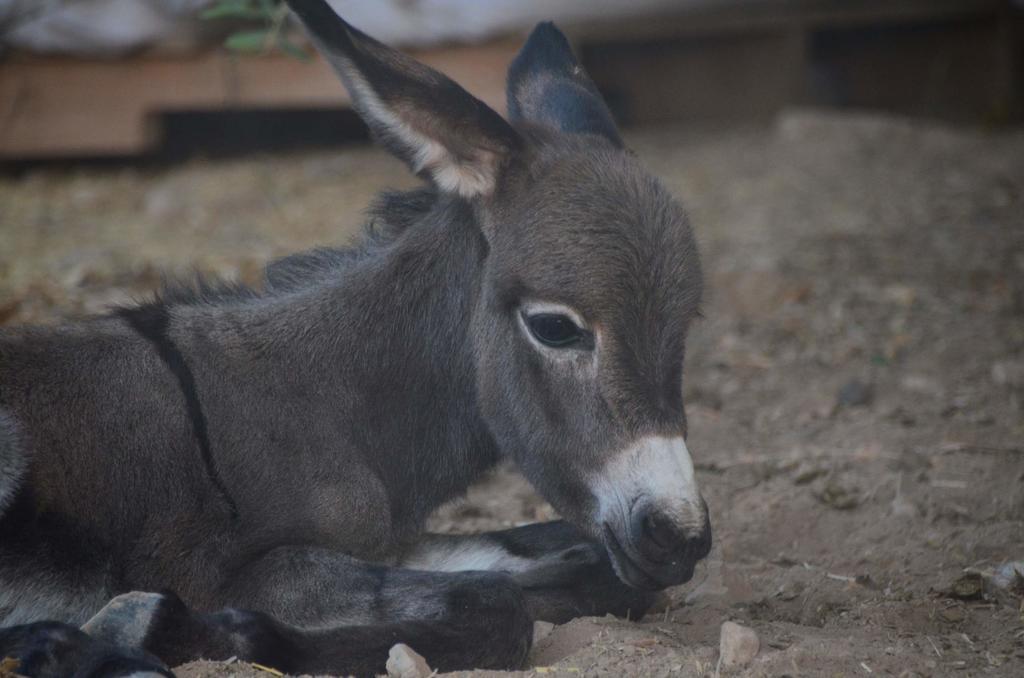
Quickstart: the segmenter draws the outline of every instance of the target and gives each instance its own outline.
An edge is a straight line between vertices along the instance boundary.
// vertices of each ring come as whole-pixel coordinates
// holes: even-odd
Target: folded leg
[[[554,521],[476,535],[428,535],[400,561],[403,567],[437,571],[489,570],[508,573],[523,589],[529,610],[536,619],[562,624],[575,617],[610,614],[637,619],[643,616],[658,595],[629,587],[617,577],[603,547],[588,539],[565,521]]]
[[[118,596],[82,628],[91,636],[117,646],[142,648],[172,666],[197,658],[224,659],[233,656],[295,673],[332,673],[367,675],[383,674],[390,646],[401,641],[422,654],[435,669],[448,670],[479,668],[506,669],[521,667],[532,642],[532,622],[520,587],[507,575],[487,572],[429,573],[370,565],[318,549],[281,549],[244,571],[233,587],[239,595],[237,606],[210,613],[191,609],[172,593],[132,593]],[[270,570],[291,565],[281,578],[259,579]],[[313,615],[328,610],[321,617],[332,621],[312,622]]]
[[[216,598],[199,602],[206,609],[226,608],[216,612],[193,609],[172,593],[131,593],[118,596],[82,627],[87,636],[61,624],[6,629],[7,645],[0,641],[0,654],[28,632],[36,646],[50,649],[49,669],[35,668],[25,676],[73,675],[81,657],[106,655],[119,661],[152,661],[154,655],[170,667],[196,658],[223,659],[234,656],[291,672],[372,675],[383,672],[389,648],[400,641],[424,655],[434,669],[519,668],[529,652],[533,618],[561,623],[575,616],[610,614],[640,618],[654,600],[652,594],[627,587],[617,578],[602,547],[589,541],[564,522],[555,522],[472,536],[430,535],[404,557],[399,568],[364,563],[330,550],[313,547],[280,547],[232,573]],[[163,666],[156,662],[150,670],[158,675]]]
[[[41,678],[91,677],[114,678],[118,676],[133,676],[137,678],[152,676],[174,677],[158,659],[141,650],[116,646],[89,636],[73,626],[57,622],[37,622],[30,624],[0,629],[0,659],[14,660],[14,665],[8,667],[13,674]]]

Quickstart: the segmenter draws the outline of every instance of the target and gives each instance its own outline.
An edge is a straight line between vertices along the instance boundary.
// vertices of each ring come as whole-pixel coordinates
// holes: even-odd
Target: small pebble
[[[991,369],[991,376],[994,382],[999,385],[1004,386],[1018,387],[1024,385],[1024,360],[1005,360],[994,363]]]
[[[798,581],[791,584],[783,585],[776,594],[776,597],[783,601],[792,601],[801,595],[805,591],[805,586],[800,582]]]
[[[754,630],[731,621],[727,621],[722,624],[720,634],[720,656],[722,668],[727,669],[737,669],[748,665],[756,656],[760,647],[760,641]]]
[[[896,517],[912,519],[920,517],[920,512],[916,504],[902,497],[898,497],[892,501],[890,507],[892,515]]]
[[[406,645],[400,643],[395,645],[390,649],[386,667],[389,678],[428,678],[433,672],[424,658]]]
[[[953,624],[958,624],[964,621],[967,615],[965,610],[961,607],[952,607],[941,609],[938,614],[939,618],[946,622]]]
[[[810,483],[819,478],[827,474],[828,470],[821,467],[812,466],[808,467],[802,467],[798,469],[793,479],[794,484],[799,485],[804,485]]]
[[[821,491],[815,495],[823,503],[837,510],[849,510],[858,506],[861,502],[861,494],[857,488],[845,486],[835,481],[829,481]]]
[[[1005,564],[998,569],[992,578],[992,583],[999,588],[1008,590],[1015,594],[1024,596],[1024,561],[1012,561]]]
[[[555,625],[549,622],[543,621],[535,621],[534,624],[533,643],[535,646],[551,634]]]
[[[855,379],[844,384],[839,390],[837,394],[837,405],[840,407],[847,407],[864,406],[868,405],[873,401],[874,393],[871,385]]]
[[[978,573],[973,572],[969,572],[960,576],[953,582],[949,592],[950,597],[962,600],[974,600],[983,597],[984,583],[982,576]]]

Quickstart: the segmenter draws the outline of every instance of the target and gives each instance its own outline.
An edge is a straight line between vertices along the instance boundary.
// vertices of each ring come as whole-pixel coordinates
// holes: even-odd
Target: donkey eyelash
[[[592,331],[589,323],[576,311],[572,307],[562,304],[550,302],[525,302],[520,305],[520,313],[529,316],[544,314],[552,314],[563,315],[568,318],[580,328],[587,331]]]

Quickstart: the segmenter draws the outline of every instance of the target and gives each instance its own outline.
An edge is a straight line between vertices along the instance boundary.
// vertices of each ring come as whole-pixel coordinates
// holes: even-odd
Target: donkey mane
[[[439,196],[435,188],[429,186],[405,191],[384,191],[376,197],[367,210],[368,219],[363,228],[361,241],[349,247],[320,247],[286,256],[269,263],[264,271],[265,294],[287,293],[306,288],[313,284],[336,277],[340,272],[355,263],[378,255],[390,247],[413,225],[433,208]]]
[[[290,254],[270,262],[265,266],[262,288],[198,272],[187,278],[169,278],[164,281],[153,297],[115,311],[158,307],[164,309],[180,306],[221,306],[289,294],[335,278],[354,264],[380,255],[434,207],[440,195],[433,186],[426,186],[404,191],[386,190],[377,196],[367,210],[368,218],[358,242],[348,247],[317,247],[307,251]]]

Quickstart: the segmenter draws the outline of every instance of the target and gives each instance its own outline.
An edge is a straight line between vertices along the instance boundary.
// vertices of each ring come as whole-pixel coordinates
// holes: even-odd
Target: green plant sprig
[[[225,47],[233,52],[253,54],[266,54],[276,49],[294,58],[304,61],[310,60],[310,53],[289,39],[285,24],[288,14],[288,7],[279,0],[218,0],[199,14],[201,20],[218,21],[230,21],[249,24],[258,24],[259,28],[248,28],[236,31],[228,35],[224,43]]]

